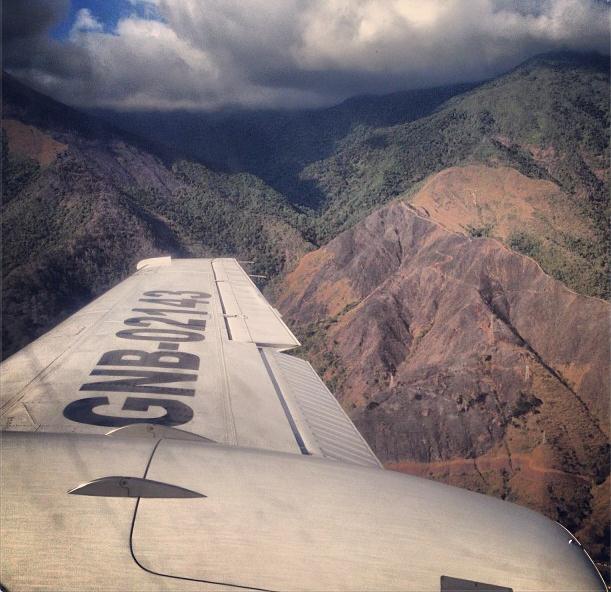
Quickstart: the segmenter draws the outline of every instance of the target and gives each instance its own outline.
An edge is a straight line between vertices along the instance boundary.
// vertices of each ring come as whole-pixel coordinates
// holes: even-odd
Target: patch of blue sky
[[[68,38],[80,10],[88,9],[95,20],[101,23],[105,32],[112,33],[120,19],[135,16],[145,19],[162,21],[164,20],[153,1],[143,0],[70,0],[70,6],[65,18],[54,26],[50,32],[52,37],[61,41]]]

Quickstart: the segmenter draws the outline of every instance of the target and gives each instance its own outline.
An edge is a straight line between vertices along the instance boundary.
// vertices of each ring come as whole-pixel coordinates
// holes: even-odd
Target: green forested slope
[[[170,147],[174,157],[204,163],[215,169],[231,172],[249,172],[259,177],[283,195],[290,202],[314,209],[323,203],[325,197],[316,187],[300,178],[300,171],[311,163],[328,157],[335,153],[338,143],[359,125],[371,128],[394,125],[416,120],[429,114],[449,99],[476,86],[472,83],[451,86],[398,92],[382,96],[370,95],[351,98],[338,105],[323,109],[260,111],[230,111],[217,113],[187,112],[181,111],[164,113],[156,112],[119,113],[108,111],[93,112],[125,129],[149,140]]]

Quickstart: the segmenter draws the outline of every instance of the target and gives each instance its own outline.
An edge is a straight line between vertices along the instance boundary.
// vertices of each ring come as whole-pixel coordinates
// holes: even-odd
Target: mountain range
[[[58,103],[3,73],[2,342],[4,358],[129,274],[137,260],[155,255],[194,256],[230,255],[253,261],[252,271],[267,276],[264,287],[302,339],[302,354],[315,364],[386,467],[430,477],[509,499],[543,511],[575,531],[599,561],[608,556],[609,471],[608,430],[608,197],[609,59],[595,55],[554,54],[535,57],[505,75],[483,83],[354,98],[327,110],[197,113],[85,113]]]
[[[299,229],[313,244],[323,244],[376,208],[396,197],[406,197],[431,176],[449,167],[476,164],[508,167],[533,180],[547,181],[544,211],[531,212],[540,222],[522,229],[519,222],[508,227],[483,205],[473,208],[460,222],[462,230],[494,237],[535,258],[549,273],[583,294],[607,297],[608,134],[609,118],[609,59],[600,56],[559,53],[535,57],[506,75],[479,85],[465,85],[400,93],[379,97],[359,97],[327,109],[293,112],[219,113],[212,115],[173,113],[105,114],[111,122],[160,144],[168,136],[176,153],[216,170],[252,173],[265,181],[308,218],[309,223]]]

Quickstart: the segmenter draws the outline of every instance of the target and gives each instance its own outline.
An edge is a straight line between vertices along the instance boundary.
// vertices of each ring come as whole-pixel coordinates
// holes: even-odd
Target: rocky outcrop
[[[601,524],[606,524],[609,506],[601,492],[608,491],[608,413],[609,305],[604,301],[578,295],[544,273],[534,260],[516,253],[495,240],[456,234],[425,218],[404,202],[395,202],[377,211],[321,249],[305,256],[280,287],[278,306],[290,323],[299,329],[309,356],[335,388],[337,397],[387,467],[430,477],[516,501],[543,511],[585,537],[590,549],[600,556],[607,548]]]

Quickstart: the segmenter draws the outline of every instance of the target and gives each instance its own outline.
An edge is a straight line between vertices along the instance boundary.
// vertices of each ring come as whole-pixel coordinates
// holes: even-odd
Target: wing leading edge
[[[29,431],[97,433],[141,425],[174,428],[224,444],[320,456],[368,466],[380,466],[379,461],[309,364],[282,352],[300,345],[296,338],[235,259],[183,259],[158,258],[141,262],[136,273],[0,365],[1,395],[0,428],[6,431]]]

